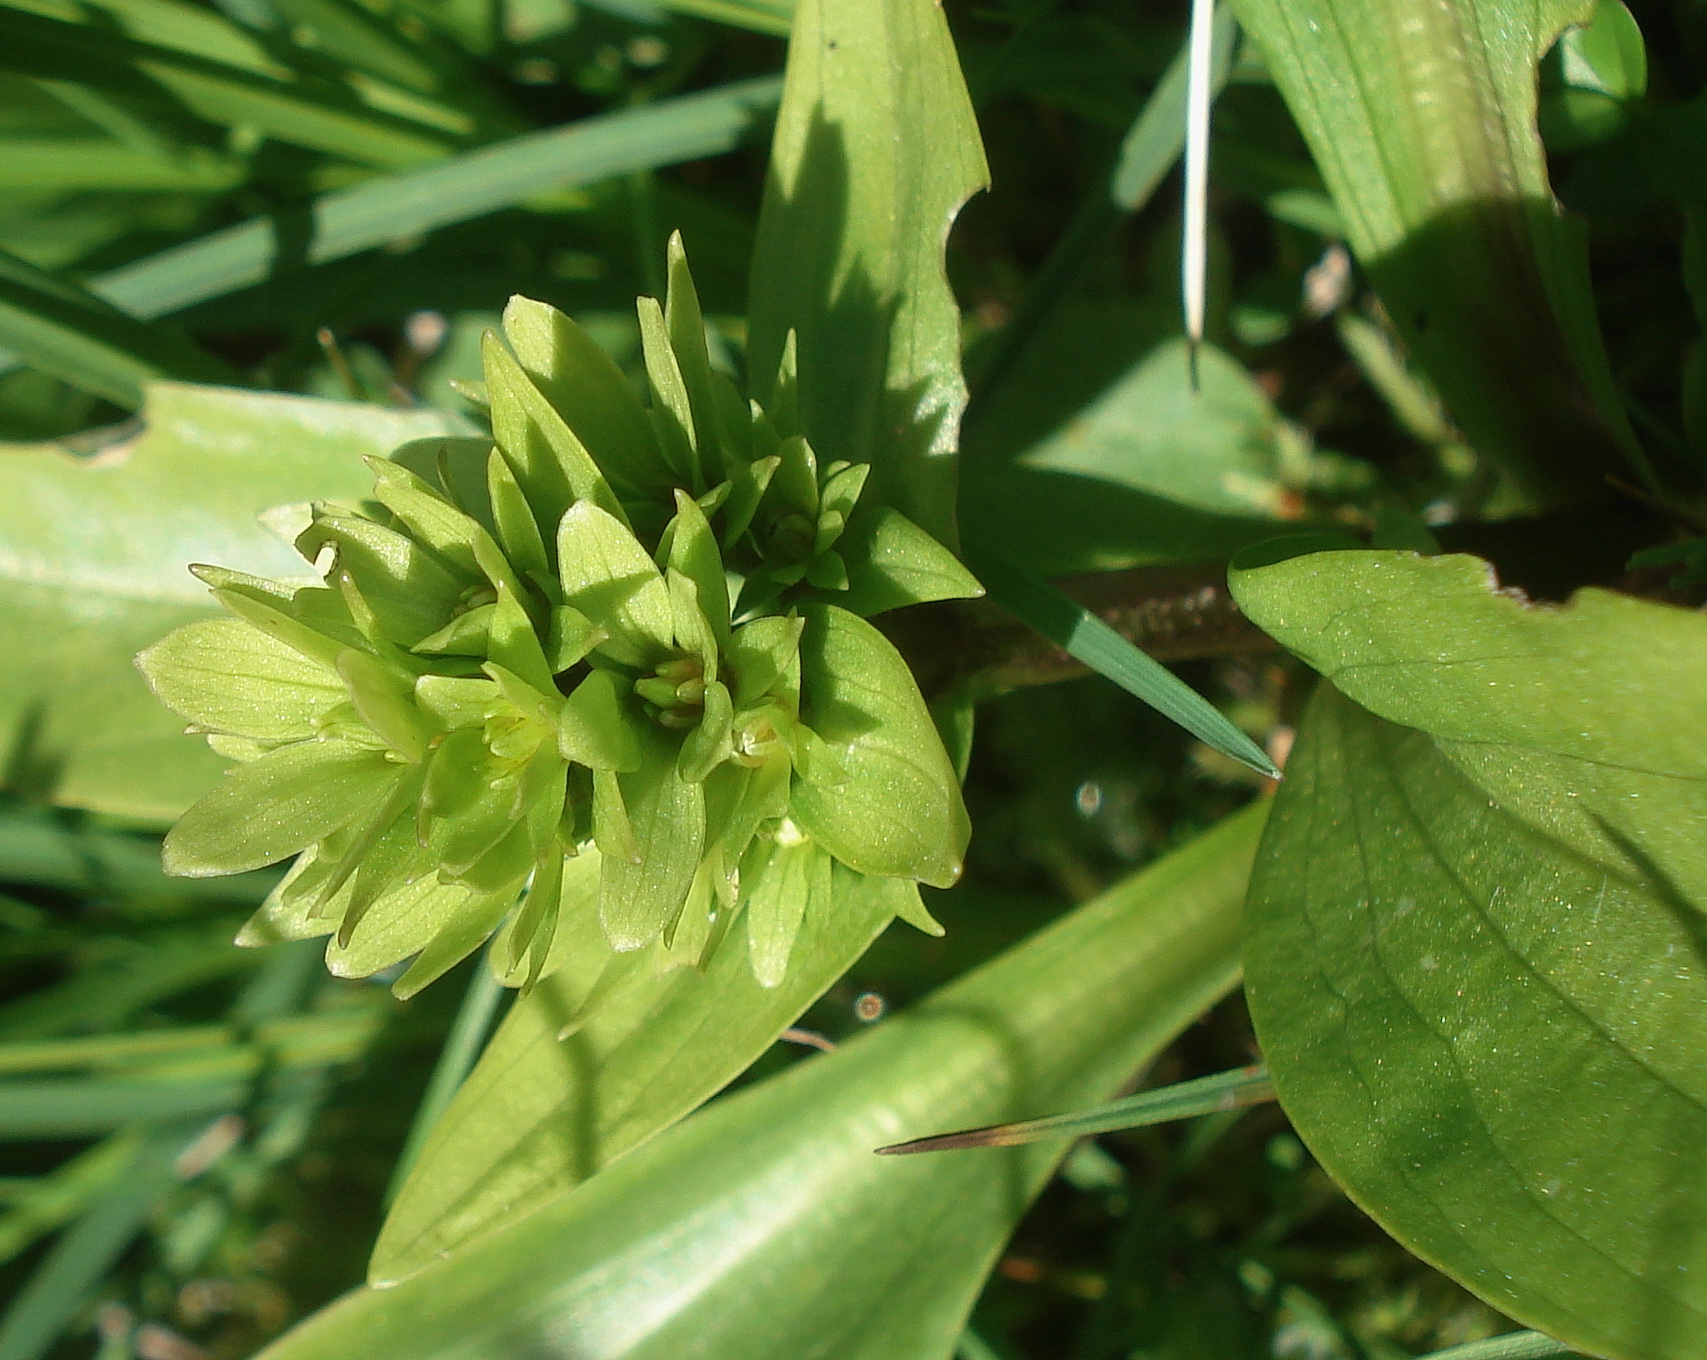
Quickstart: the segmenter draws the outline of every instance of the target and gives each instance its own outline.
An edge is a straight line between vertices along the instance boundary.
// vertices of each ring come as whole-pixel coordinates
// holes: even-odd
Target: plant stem
[[[506,990],[483,957],[479,960],[427,1086],[387,1190],[386,1205],[392,1204],[431,1132],[480,1054]]]

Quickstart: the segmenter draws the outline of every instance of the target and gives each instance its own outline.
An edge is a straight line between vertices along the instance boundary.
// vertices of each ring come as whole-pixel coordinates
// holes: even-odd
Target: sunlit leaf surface
[[[1587,1352],[1630,1360],[1679,1360],[1697,1355],[1707,1304],[1707,1207],[1699,1171],[1707,1136],[1707,1068],[1699,1033],[1707,992],[1699,834],[1707,753],[1699,708],[1707,623],[1692,612],[1586,591],[1565,609],[1532,607],[1493,591],[1481,562],[1385,553],[1319,553],[1238,574],[1235,590],[1251,616],[1329,675],[1306,715],[1252,883],[1247,964],[1251,1011],[1282,1103],[1323,1163],[1396,1238],[1514,1317]]]
[[[874,1147],[941,1126],[1022,1115],[1104,1097],[1234,982],[1240,898],[1262,808],[1241,814],[927,1001],[843,1048],[712,1106],[533,1215],[387,1291],[360,1290],[265,1351],[266,1360],[314,1360],[359,1352],[372,1360],[518,1360],[813,1355],[828,1360],[948,1357],[989,1264],[1061,1150],[1047,1145],[916,1158],[877,1158]]]
[[[52,445],[16,446],[0,451],[0,715],[9,787],[73,805],[156,819],[170,819],[214,783],[222,764],[149,694],[131,658],[175,625],[219,612],[186,564],[212,561],[262,573],[301,575],[302,561],[256,517],[270,507],[326,496],[359,497],[372,483],[361,455],[384,455],[408,440],[458,430],[457,421],[434,411],[402,411],[227,389],[161,384],[152,388],[141,431],[85,457]]]

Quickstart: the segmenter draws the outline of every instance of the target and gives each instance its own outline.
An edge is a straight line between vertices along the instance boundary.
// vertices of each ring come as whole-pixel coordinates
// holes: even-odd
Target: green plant
[[[833,869],[948,887],[958,879],[969,829],[954,774],[903,659],[860,615],[981,592],[952,555],[898,512],[861,501],[870,465],[819,461],[795,425],[792,344],[773,396],[777,423],[711,368],[699,304],[679,241],[673,237],[668,305],[643,298],[640,319],[653,403],[645,410],[591,338],[560,311],[517,298],[505,312],[505,339],[485,340],[485,393],[495,441],[440,441],[414,450],[428,475],[375,459],[377,514],[317,503],[294,545],[311,565],[324,553],[323,584],[299,588],[206,566],[197,572],[236,618],[186,625],[138,658],[157,695],[242,766],[178,820],[163,846],[167,871],[192,876],[240,873],[300,855],[239,942],[335,935],[327,960],[335,972],[362,977],[414,957],[394,989],[405,998],[456,965],[507,921],[494,963],[508,981],[532,985],[557,967],[552,948],[563,915],[595,917],[616,954],[658,946],[658,967],[701,966],[744,911],[755,974],[765,987],[781,983],[804,914],[829,910]],[[896,899],[900,915],[932,927],[916,892]]]
[[[59,1234],[0,1325],[0,1360],[40,1356],[109,1278],[185,1281],[214,1249],[162,1228],[152,1268],[119,1257],[195,1176],[223,1178],[228,1239],[306,1138],[338,1063],[408,1048],[380,1025],[422,1024],[420,1092],[361,1288],[266,1347],[267,1357],[1183,1356],[1524,1357],[1694,1360],[1707,1353],[1704,755],[1703,486],[1698,15],[1658,0],[1240,0],[1196,8],[1192,100],[1180,31],[1105,3],[1029,0],[946,15],[928,0],[681,1],[665,8],[790,39],[780,94],[749,46],[700,23],[528,7],[293,5],[7,9],[14,75],[128,148],[65,163],[190,195],[222,230],[149,256],[139,218],[109,219],[73,270],[29,242],[27,203],[1,219],[0,337],[28,366],[0,386],[0,418],[18,432],[72,429],[105,401],[141,416],[85,453],[13,447],[0,529],[10,823],[0,818],[0,878],[102,906],[183,955],[120,987],[89,923],[56,937],[20,902],[17,949],[66,960],[67,980],[0,1010],[0,1135],[102,1139],[24,1186],[0,1247]],[[1039,1343],[1004,1245],[1036,1198],[1063,1183],[1119,1227],[1073,1344]],[[1084,201],[1039,263],[1002,181],[1050,173],[1000,101],[1015,89],[1082,121]],[[1151,198],[1211,93],[1218,200],[1185,259],[1208,272],[1178,338],[1172,222]],[[863,969],[940,986],[832,1055],[787,1063],[774,1046]],[[773,99],[777,119],[762,187],[726,168],[668,181],[653,170],[728,147]],[[582,125],[526,131],[530,61],[576,72]],[[1313,1267],[1307,1223],[1343,1193],[1386,1231]],[[512,266],[454,226],[378,261],[361,249],[503,208]],[[1235,988],[1242,967],[1253,1037],[1168,1045]],[[1074,1137],[1188,1119],[1144,1144],[1155,1186]],[[1150,784],[1115,815],[1100,770],[1124,721]],[[1112,686],[1048,697],[1088,668],[1162,715],[1116,719]],[[491,275],[481,307],[447,302],[444,274],[474,262]],[[1045,929],[1031,906],[1042,876],[1079,906]],[[368,339],[309,341],[343,306]],[[78,848],[44,870],[30,827]],[[233,317],[270,337],[260,360],[232,340]],[[682,94],[701,55],[727,83]],[[1115,1097],[1154,1062],[1158,1089]],[[884,934],[897,916],[942,942]]]

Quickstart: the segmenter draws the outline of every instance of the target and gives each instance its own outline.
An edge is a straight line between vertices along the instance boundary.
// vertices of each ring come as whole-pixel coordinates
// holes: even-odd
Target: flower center
[[[635,681],[634,690],[645,703],[649,716],[665,727],[682,730],[697,726],[703,715],[705,684],[703,663],[697,656],[682,656],[659,664],[651,675]]]

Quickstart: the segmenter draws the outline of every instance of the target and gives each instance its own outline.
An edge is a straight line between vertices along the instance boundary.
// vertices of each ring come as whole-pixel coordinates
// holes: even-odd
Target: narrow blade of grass
[[[173,1159],[203,1126],[199,1123],[173,1123],[146,1138],[112,1194],[100,1199],[60,1237],[12,1302],[0,1322],[0,1360],[33,1360],[47,1352],[145,1222],[157,1201],[174,1185]]]
[[[1124,218],[1143,209],[1180,156],[1185,146],[1188,84],[1188,45],[1182,45],[1127,133],[1110,180],[1099,184],[1083,201],[1032,282],[1014,316],[985,352],[974,351],[968,376],[973,392],[963,424],[963,436],[980,422],[989,391],[997,387],[1036,338],[1048,316],[1075,285],[1084,267]],[[1238,48],[1239,28],[1229,5],[1218,6],[1212,25],[1211,98],[1224,87]]]
[[[1279,778],[1279,771],[1258,745],[1200,695],[1108,625],[1053,586],[1012,565],[984,545],[967,542],[967,561],[993,599],[1027,624],[1055,642],[1078,661],[1127,690],[1213,748],[1268,777]]]
[[[101,1135],[136,1121],[208,1119],[242,1106],[250,1094],[251,1078],[244,1076],[192,1082],[81,1080],[6,1082],[0,1092],[0,1139],[76,1138]]]
[[[113,1134],[32,1183],[0,1217],[0,1264],[14,1259],[39,1239],[85,1211],[133,1168],[140,1139],[135,1129],[126,1129]]]
[[[793,0],[662,0],[663,8],[708,19],[770,35],[786,37],[790,31],[794,6]]]
[[[477,963],[467,989],[418,1108],[386,1194],[387,1205],[393,1202],[432,1130],[480,1056],[507,991],[495,976],[484,954]]]
[[[1507,1334],[1430,1353],[1418,1360],[1545,1360],[1550,1357],[1570,1357],[1579,1354],[1563,1344],[1532,1330]]]
[[[563,188],[728,152],[774,108],[780,95],[780,79],[763,77],[510,139],[407,173],[374,179],[314,200],[309,264],[318,264],[502,210],[548,189]],[[265,280],[276,252],[273,220],[259,217],[154,255],[94,279],[89,291],[134,319],[154,319]],[[0,351],[0,374],[36,358],[15,345]]]
[[[1109,193],[1116,206],[1128,213],[1141,209],[1182,152],[1186,137],[1189,72],[1189,44],[1185,45],[1170,64],[1124,140]],[[1239,29],[1230,5],[1218,5],[1210,28],[1211,72],[1206,94],[1211,101],[1225,85],[1236,52]]]
[[[140,405],[143,382],[165,378],[210,382],[231,382],[233,375],[219,361],[169,329],[148,326],[77,285],[55,277],[6,252],[0,250],[0,340],[33,367],[56,378],[130,408]]]
[[[370,180],[315,200],[309,264],[325,263],[397,240],[499,211],[546,190],[586,184],[628,173],[703,158],[731,150],[777,104],[781,81],[764,77],[509,139],[412,172]],[[103,275],[92,290],[136,317],[154,318],[263,281],[276,251],[271,219],[254,219]]]
[[[1276,1097],[1265,1067],[1252,1066],[1141,1093],[1083,1111],[926,1137],[876,1149],[880,1154],[906,1154],[983,1147],[1006,1147],[1060,1137],[1080,1137],[1204,1115],[1272,1101]]]

